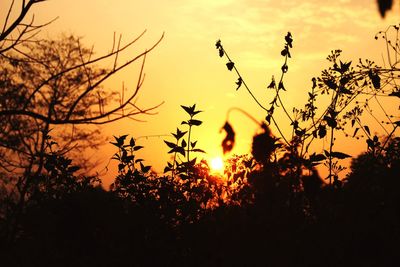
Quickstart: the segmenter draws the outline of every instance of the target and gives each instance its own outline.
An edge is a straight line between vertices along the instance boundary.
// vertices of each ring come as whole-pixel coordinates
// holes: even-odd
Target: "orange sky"
[[[146,66],[146,78],[138,102],[144,107],[166,102],[158,110],[159,115],[141,118],[148,122],[140,123],[127,120],[103,127],[103,133],[107,136],[129,134],[135,137],[167,134],[173,131],[186,116],[180,105],[191,105],[195,103],[204,112],[197,117],[205,122],[200,128],[194,129],[194,138],[199,139],[198,146],[206,150],[211,158],[221,153],[220,143],[224,137],[218,132],[225,120],[227,110],[232,107],[241,107],[260,120],[266,116],[244,90],[235,91],[235,75],[227,71],[224,60],[220,59],[214,46],[216,39],[221,39],[225,47],[250,86],[261,101],[269,101],[266,89],[272,75],[279,76],[282,63],[280,52],[284,43],[283,37],[289,31],[293,33],[294,45],[285,84],[288,90],[282,96],[290,111],[293,106],[302,107],[307,97],[306,92],[310,89],[312,77],[318,75],[327,64],[325,58],[332,49],[343,49],[344,58],[356,60],[360,57],[373,59],[381,63],[382,44],[374,40],[374,33],[398,22],[400,8],[396,5],[383,21],[380,17],[374,0],[338,0],[334,1],[300,0],[295,1],[227,0],[212,1],[180,0],[159,1],[153,0],[140,1],[134,0],[49,0],[36,6],[33,10],[38,21],[45,22],[59,15],[59,19],[42,32],[45,37],[67,32],[82,36],[88,46],[94,45],[99,54],[110,50],[114,31],[123,35],[123,41],[129,41],[147,28],[147,33],[131,53],[134,55],[150,46],[165,32],[165,38],[156,50],[148,56]],[[251,138],[257,130],[257,126],[239,113],[232,113],[230,120],[238,133],[237,146],[233,152],[241,154],[249,152]],[[161,138],[140,138],[139,143],[145,147],[141,156],[161,172],[168,158],[166,147]],[[137,70],[134,66],[109,82],[109,86],[119,90],[123,79],[128,87],[135,84]],[[104,167],[113,153],[112,145],[106,145],[101,155]],[[105,184],[109,184],[115,165],[110,165]],[[355,155],[360,152],[348,147],[344,152]],[[8,5],[2,1],[2,9]]]

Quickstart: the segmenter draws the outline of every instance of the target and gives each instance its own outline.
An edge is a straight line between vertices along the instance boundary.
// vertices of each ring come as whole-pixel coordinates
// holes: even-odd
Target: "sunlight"
[[[224,168],[224,163],[222,158],[220,157],[215,157],[211,159],[210,164],[211,170],[214,172],[222,173]]]

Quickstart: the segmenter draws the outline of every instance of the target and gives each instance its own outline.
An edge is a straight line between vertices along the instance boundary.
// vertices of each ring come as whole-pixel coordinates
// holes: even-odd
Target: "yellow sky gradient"
[[[124,41],[128,42],[147,28],[147,32],[130,53],[134,55],[150,46],[165,32],[165,37],[159,46],[148,56],[145,69],[146,79],[137,102],[144,107],[166,102],[158,109],[158,115],[140,118],[148,122],[142,123],[126,120],[102,127],[105,136],[129,134],[135,137],[168,134],[174,130],[187,115],[179,106],[196,104],[204,112],[197,117],[205,122],[201,127],[194,129],[194,138],[199,140],[198,146],[208,152],[207,158],[221,154],[220,144],[223,138],[219,131],[225,120],[227,110],[232,107],[242,108],[261,121],[266,116],[244,90],[235,91],[236,76],[225,68],[225,60],[219,58],[214,44],[217,39],[221,39],[225,48],[260,101],[267,101],[270,93],[266,89],[272,75],[279,76],[283,58],[279,55],[284,43],[283,38],[288,30],[293,34],[294,44],[285,83],[287,90],[282,96],[289,110],[294,106],[302,107],[307,99],[307,93],[311,86],[311,78],[318,75],[327,64],[326,57],[332,49],[343,49],[344,59],[370,58],[380,63],[383,44],[373,39],[376,32],[399,22],[400,8],[396,5],[384,20],[380,18],[375,1],[369,0],[304,1],[240,0],[199,1],[195,0],[144,1],[130,0],[49,0],[34,7],[33,11],[38,22],[44,22],[58,16],[57,20],[43,31],[43,36],[55,36],[62,33],[73,33],[84,38],[85,45],[94,46],[99,55],[111,49],[113,33],[122,34]],[[163,138],[141,138],[137,141],[146,148],[140,155],[160,173],[169,158]],[[237,145],[233,153],[243,154],[250,151],[251,138],[258,129],[256,125],[239,113],[232,113],[230,119],[237,132]],[[107,83],[109,87],[119,90],[123,79],[130,89],[136,84],[137,65]],[[106,145],[102,152],[93,156],[102,158],[101,169],[107,164],[114,151],[111,145]],[[360,146],[351,146],[347,145],[344,152],[357,156]],[[105,179],[106,186],[115,172],[115,165],[111,164]],[[8,6],[7,1],[2,1],[2,9]],[[287,124],[285,131],[290,131]]]

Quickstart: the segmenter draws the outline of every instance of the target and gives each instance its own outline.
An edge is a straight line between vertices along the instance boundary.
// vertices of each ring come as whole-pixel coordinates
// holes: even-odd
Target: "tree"
[[[33,18],[25,22],[33,6],[46,0],[20,0],[21,7],[16,18],[12,20],[16,0],[12,0],[0,34],[0,189],[5,192],[2,196],[15,206],[12,217],[12,227],[17,227],[18,219],[34,187],[38,186],[40,177],[50,171],[45,167],[53,151],[48,150],[53,146],[58,145],[57,153],[62,156],[70,152],[72,148],[82,149],[100,144],[93,137],[99,134],[96,128],[82,129],[79,125],[100,125],[128,118],[134,119],[137,114],[151,114],[159,105],[146,108],[139,107],[135,102],[144,80],[144,67],[147,54],[159,44],[163,35],[148,49],[135,55],[123,63],[119,63],[119,56],[126,52],[144,35],[145,31],[136,38],[126,44],[121,44],[121,38],[114,38],[111,51],[103,55],[95,56],[93,49],[89,49],[84,46],[81,39],[73,36],[64,36],[57,40],[39,39],[37,33],[49,23],[37,25]],[[135,62],[141,62],[136,85],[133,89],[129,90],[123,85],[120,92],[105,89],[103,85],[108,79]],[[108,70],[99,66],[110,60],[114,63]]]

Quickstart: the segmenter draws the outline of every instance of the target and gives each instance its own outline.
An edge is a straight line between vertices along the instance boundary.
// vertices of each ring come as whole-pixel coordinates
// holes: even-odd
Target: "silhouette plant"
[[[283,79],[288,70],[287,62],[290,57],[293,46],[293,39],[290,31],[285,37],[285,44],[281,54],[284,58],[284,62],[281,68],[281,77],[277,82],[273,76],[267,88],[275,90],[275,94],[268,109],[256,98],[245,82],[242,76],[222,45],[219,39],[216,44],[220,57],[226,56],[228,60],[227,67],[230,71],[234,70],[238,77],[236,91],[243,85],[257,104],[267,113],[265,122],[274,124],[285,144],[286,150],[291,154],[290,158],[297,167],[291,170],[300,174],[303,168],[310,169],[319,164],[324,163],[329,172],[327,178],[330,184],[334,183],[338,186],[339,174],[346,168],[338,164],[340,160],[351,157],[346,153],[334,150],[335,143],[338,131],[344,132],[347,137],[351,135],[346,133],[350,124],[354,132],[351,136],[358,139],[365,136],[368,147],[377,153],[382,151],[390,138],[400,124],[400,122],[391,120],[395,116],[387,114],[379,98],[383,96],[400,96],[396,83],[399,48],[393,44],[398,42],[399,26],[391,26],[386,31],[377,33],[376,40],[380,37],[386,41],[387,57],[390,68],[379,67],[372,61],[360,59],[358,66],[352,67],[352,61],[344,62],[340,60],[342,50],[333,50],[327,59],[332,65],[327,69],[323,70],[320,77],[312,78],[312,88],[308,94],[309,98],[303,109],[292,108],[294,114],[290,115],[281,98],[281,92],[286,90]],[[361,118],[364,112],[368,114],[388,133],[386,140],[379,142],[377,136],[372,135],[369,125],[363,124]],[[274,118],[274,114],[277,108],[282,109],[289,121],[292,128],[292,134],[290,139],[285,136],[277,122]],[[392,126],[390,133],[383,127],[383,123],[378,120],[372,111],[371,103],[373,99]],[[231,126],[227,121],[223,129],[228,133],[223,143],[224,152],[231,150],[234,143],[234,132]],[[311,145],[317,139],[328,139],[328,149],[322,149],[322,153],[308,151]],[[328,105],[324,107],[315,103],[325,103],[317,98],[324,98],[328,99]],[[390,40],[389,29],[395,29],[395,40]],[[383,88],[389,85],[393,86],[389,93]],[[364,135],[357,135],[361,129]],[[359,98],[366,97],[365,101]]]
[[[109,142],[118,148],[118,150],[111,159],[118,160],[118,175],[110,188],[113,191],[117,193],[122,197],[130,197],[134,201],[138,202],[143,199],[143,197],[149,193],[146,179],[148,179],[149,173],[151,166],[145,166],[143,163],[144,160],[136,157],[135,153],[144,147],[136,144],[135,140],[132,136],[127,143],[125,141],[128,135],[124,135],[117,137],[114,136],[116,142]]]
[[[181,125],[188,125],[188,130],[183,132],[177,127],[177,132],[172,134],[175,139],[175,143],[164,140],[165,144],[171,149],[168,153],[174,155],[172,162],[168,162],[164,170],[164,173],[171,171],[173,177],[177,174],[184,180],[188,179],[193,173],[197,158],[190,159],[190,155],[192,152],[205,153],[205,151],[196,147],[197,141],[191,141],[192,127],[195,126],[200,126],[203,122],[194,118],[194,116],[203,111],[196,110],[196,106],[195,104],[192,106],[181,106],[189,116],[189,119],[181,122]],[[179,154],[186,158],[185,160],[179,159]],[[189,133],[187,139],[182,138],[187,134],[185,133]]]

